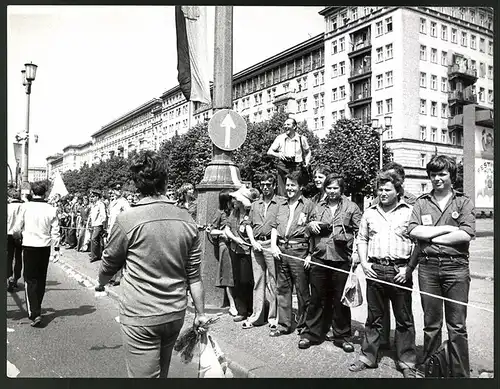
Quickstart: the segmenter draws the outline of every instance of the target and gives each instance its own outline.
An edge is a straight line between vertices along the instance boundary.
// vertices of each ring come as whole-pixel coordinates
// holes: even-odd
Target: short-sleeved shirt
[[[380,259],[389,258],[395,261],[409,259],[413,248],[413,244],[408,234],[408,225],[412,211],[412,207],[403,201],[405,200],[400,200],[396,207],[388,212],[384,212],[379,204],[370,206],[364,213],[362,217],[356,242],[358,245],[367,244],[368,248],[368,258]]]
[[[308,142],[306,137],[296,133],[292,139],[286,134],[288,133],[284,133],[277,136],[271,146],[271,150],[275,152],[283,152],[286,157],[294,157],[296,163],[304,162],[304,157],[302,154],[302,148],[306,154],[310,149]]]
[[[471,237],[475,237],[475,208],[470,198],[462,193],[453,190],[453,194],[443,212],[434,197],[432,191],[419,197],[414,206],[408,229],[409,233],[416,227],[421,225],[438,226],[448,225],[455,226],[468,233]],[[426,241],[418,240],[418,244],[422,254],[425,256],[469,256],[469,242],[458,243],[452,246],[433,243]]]
[[[286,232],[290,214],[290,207],[287,199],[284,199],[279,202],[278,209],[278,214],[272,227],[277,229],[278,238],[289,240],[293,240],[297,238],[308,238],[310,234],[306,224],[312,220],[311,218],[314,212],[314,204],[308,199],[301,195],[298,199],[298,203],[295,209],[290,227]]]
[[[285,198],[275,195],[267,205],[264,200],[260,199],[252,203],[249,214],[249,218],[247,224],[252,227],[254,238],[265,237],[270,237],[272,226],[276,219],[278,212],[279,203]]]

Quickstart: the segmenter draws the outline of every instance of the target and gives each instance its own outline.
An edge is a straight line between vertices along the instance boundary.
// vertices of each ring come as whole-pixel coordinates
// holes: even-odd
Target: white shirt
[[[102,226],[106,220],[107,219],[106,210],[104,205],[102,201],[98,200],[92,205],[89,216],[89,222],[91,227]]]
[[[22,233],[23,240],[21,245],[31,247],[59,247],[60,239],[58,219],[56,215],[57,209],[43,200],[33,199],[34,200],[22,204],[20,208],[18,217],[12,233]]]
[[[7,233],[8,235],[12,235],[16,221],[18,220],[18,217],[21,205],[24,203],[19,200],[17,200],[12,202],[7,205]]]
[[[302,149],[303,147],[305,155],[307,155],[310,149],[309,144],[308,146],[307,138],[296,133],[292,139],[286,134],[288,133],[284,133],[277,136],[274,141],[270,148],[273,152],[280,152],[284,153],[285,157],[294,157],[296,163],[303,162],[305,157],[302,154]],[[302,148],[301,146],[301,137],[302,138]]]

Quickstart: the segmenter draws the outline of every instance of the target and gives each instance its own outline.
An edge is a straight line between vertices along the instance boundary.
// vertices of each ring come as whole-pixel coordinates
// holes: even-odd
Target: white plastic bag
[[[200,336],[200,352],[199,365],[198,378],[233,378],[233,374],[223,353],[212,335],[205,333]]]
[[[356,275],[353,270],[354,262],[350,270],[343,292],[341,299],[342,304],[351,308],[355,308],[363,304],[363,297],[360,284],[358,279]]]

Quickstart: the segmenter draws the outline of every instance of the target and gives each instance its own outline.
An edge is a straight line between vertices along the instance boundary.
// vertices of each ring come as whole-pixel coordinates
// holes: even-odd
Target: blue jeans
[[[435,258],[420,260],[418,273],[420,290],[426,292],[467,303],[468,299],[470,283],[469,265],[467,259]],[[468,338],[466,327],[467,306],[444,301],[445,316],[448,334],[452,376],[457,377],[470,377]],[[421,294],[421,300],[424,313],[424,361],[438,349],[442,342],[443,306],[443,300]]]
[[[398,367],[401,369],[414,367],[416,360],[415,333],[414,321],[412,311],[412,296],[410,291],[381,283],[375,281],[367,280],[366,294],[368,309],[368,313],[362,345],[361,352],[359,359],[369,366],[374,367],[377,365],[378,353],[380,347],[383,328],[383,319],[385,312],[385,300],[388,298],[391,302],[396,323],[395,332],[395,337],[396,355]],[[378,280],[395,283],[394,279],[396,272],[393,265],[385,265],[373,264],[372,269],[376,272]],[[412,288],[412,280],[408,279],[402,286]]]
[[[132,326],[120,324],[126,355],[126,365],[129,378],[166,378],[168,374],[173,348],[184,322],[184,318],[160,325],[146,326]]]

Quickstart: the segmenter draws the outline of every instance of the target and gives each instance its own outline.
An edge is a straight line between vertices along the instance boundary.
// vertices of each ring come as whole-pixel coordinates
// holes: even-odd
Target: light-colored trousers
[[[275,261],[271,253],[265,250],[258,252],[251,250],[252,268],[254,281],[253,294],[253,314],[246,320],[255,325],[260,325],[266,322],[264,305],[265,307],[266,293],[269,301],[269,309],[267,321],[270,325],[277,325],[277,306],[276,283],[276,272]],[[270,240],[268,241],[259,241],[264,249],[270,249]]]

